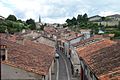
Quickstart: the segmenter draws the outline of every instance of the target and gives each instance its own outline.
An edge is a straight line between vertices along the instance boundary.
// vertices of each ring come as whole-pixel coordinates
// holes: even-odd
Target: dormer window
[[[0,45],[0,54],[1,52],[0,57],[1,61],[3,61],[7,59],[7,49],[5,45]]]

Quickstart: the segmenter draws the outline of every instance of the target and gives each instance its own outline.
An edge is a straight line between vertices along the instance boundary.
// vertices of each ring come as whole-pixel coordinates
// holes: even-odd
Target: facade
[[[40,27],[43,26],[43,23],[38,22],[34,23],[36,24],[36,28],[38,29],[42,28]]]
[[[9,78],[16,79],[22,78],[25,79],[32,79],[47,80],[51,80],[51,74],[54,73],[54,51],[55,51],[53,47],[48,46],[44,44],[40,44],[40,43],[38,44],[31,41],[25,41],[23,46],[23,44],[19,44],[17,43],[4,38],[0,38],[1,44],[2,47],[4,45],[8,47],[2,50],[3,54],[2,56],[1,54],[1,62],[3,63],[1,63],[3,67],[2,68],[2,73],[1,73],[3,77],[1,78],[6,79],[11,79]],[[11,72],[10,74],[9,72],[9,68]],[[19,77],[20,75],[21,77],[21,78]],[[47,52],[46,50],[47,47]]]
[[[54,40],[50,38],[43,36],[41,36],[37,38],[32,41],[35,42],[39,44],[40,43],[50,46],[55,47],[56,44]]]
[[[115,15],[111,15],[107,16],[108,18],[118,21],[120,21],[120,14],[113,14]]]
[[[84,35],[82,34],[81,34],[74,32],[68,32],[70,33],[65,33],[63,37],[61,34],[61,39],[60,37],[57,41],[57,46],[59,49],[60,50],[69,58],[71,57],[71,53],[70,46],[72,44],[80,41],[84,39]]]
[[[117,26],[119,23],[119,21],[112,20],[114,21],[104,21],[94,22],[92,23],[97,23],[98,25],[102,24],[100,25],[109,26]]]
[[[120,15],[118,14],[116,14],[114,15],[105,16],[110,19],[109,20],[103,21],[102,22],[102,17],[97,15],[97,16],[90,17],[89,20],[90,21],[94,23],[97,23],[98,25],[111,26],[118,26],[119,24],[120,19]]]
[[[70,66],[74,66],[73,67],[72,71],[73,69],[73,75],[76,75],[77,72],[76,72],[78,69],[78,73],[80,74],[80,68],[81,70],[80,66],[81,68],[80,61],[77,51],[76,53],[76,49],[85,45],[85,44],[89,44],[98,40],[102,39],[102,37],[100,36],[96,36],[98,35],[91,37],[87,39],[82,40],[76,43],[71,44],[70,46],[71,54],[71,58],[70,58],[72,65]],[[79,76],[81,75],[78,75],[78,77]]]
[[[84,39],[90,38],[91,36],[91,29],[81,29],[80,32],[82,34],[84,34]]]

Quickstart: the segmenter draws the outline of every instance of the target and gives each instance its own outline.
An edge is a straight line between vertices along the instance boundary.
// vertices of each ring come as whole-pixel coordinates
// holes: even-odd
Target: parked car
[[[57,53],[55,53],[55,58],[59,58],[59,54]]]

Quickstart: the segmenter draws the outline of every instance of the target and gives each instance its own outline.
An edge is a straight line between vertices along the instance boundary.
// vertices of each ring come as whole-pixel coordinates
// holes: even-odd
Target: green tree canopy
[[[69,19],[66,20],[66,21],[69,27],[70,26],[72,25],[72,21]]]
[[[80,23],[83,19],[82,15],[78,15],[77,18],[77,22]]]
[[[16,21],[17,19],[14,15],[10,15],[5,19],[7,20]]]
[[[20,19],[19,19],[16,21],[22,23],[24,22]]]
[[[118,28],[120,31],[120,22],[119,20]]]
[[[77,25],[77,21],[75,17],[73,17],[72,20],[71,20],[73,25]]]
[[[36,29],[36,25],[34,20],[33,19],[29,19],[27,20],[26,21],[26,22],[29,26],[30,24],[30,29],[32,30]]]
[[[7,26],[1,25],[0,26],[0,33],[5,33],[6,27]]]
[[[87,23],[88,19],[88,15],[85,13],[83,16],[83,22],[86,23]]]

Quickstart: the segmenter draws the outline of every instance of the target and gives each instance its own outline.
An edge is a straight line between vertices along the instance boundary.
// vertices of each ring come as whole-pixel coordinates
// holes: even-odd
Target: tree
[[[6,24],[2,24],[7,27],[5,28],[7,28],[9,33],[13,33],[22,31],[22,29],[25,29],[25,25],[23,23],[11,21],[10,20],[6,20],[5,23]]]
[[[67,27],[67,24],[63,24],[63,28]]]
[[[115,35],[115,37],[120,37],[120,31],[113,31]]]
[[[41,28],[39,29],[44,30],[44,27],[46,26],[42,25],[41,24]]]
[[[86,18],[88,18],[88,17],[86,12],[83,16],[84,20]]]
[[[73,17],[71,21],[72,23],[72,25],[77,25],[77,21],[75,17]]]
[[[120,22],[119,20],[118,29],[120,29]]]
[[[81,23],[81,22],[83,19],[82,15],[78,15],[77,18],[77,22],[80,23]]]
[[[68,25],[67,26],[71,28],[73,30],[77,31],[78,28],[78,30],[81,29],[92,29],[94,33],[97,33],[98,31],[98,25],[90,23],[88,20],[88,15],[86,13],[83,15],[79,15],[78,14],[77,19],[74,17],[71,19],[67,19],[66,21]]]
[[[0,33],[4,33],[6,29],[6,26],[2,25],[0,25]]]
[[[102,21],[105,21],[107,19],[105,17],[101,17]]]
[[[30,24],[30,29],[32,30],[36,29],[36,25],[34,20],[33,19],[29,19],[27,20],[26,21],[26,22],[29,26]]]
[[[7,20],[16,21],[17,19],[14,15],[10,15],[5,19]]]
[[[88,15],[85,13],[83,16],[83,20],[85,24],[88,20]]]
[[[72,26],[72,20],[68,19],[65,21],[67,22],[67,26]]]
[[[68,19],[66,21],[68,24],[72,22],[70,21],[72,20]]]
[[[18,20],[16,21],[22,23],[24,22],[20,19]]]

